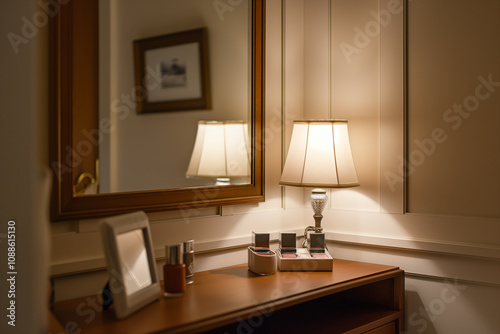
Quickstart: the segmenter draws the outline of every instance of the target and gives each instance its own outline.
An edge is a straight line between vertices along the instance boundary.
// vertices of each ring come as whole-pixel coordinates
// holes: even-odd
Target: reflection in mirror
[[[196,139],[187,171],[185,177],[192,178],[207,178],[216,179],[215,185],[218,186],[249,183],[250,173],[250,159],[248,141],[248,128],[247,123],[240,121],[227,121],[223,122],[209,121],[199,121]]]
[[[248,123],[251,119],[251,82],[249,75],[251,68],[251,8],[249,0],[237,1],[232,11],[217,12],[212,0],[171,0],[167,1],[147,0],[99,0],[99,64],[100,87],[99,98],[99,120],[110,119],[113,130],[104,135],[99,147],[99,193],[110,193],[178,188],[212,186],[211,180],[195,177],[185,178],[195,140],[198,121],[207,119],[220,121],[238,119]],[[168,64],[172,55],[188,57],[189,53],[175,50],[189,44],[183,44],[183,33],[202,28],[207,32],[207,51],[211,108],[203,110],[161,110],[145,113],[137,113],[137,101],[145,102],[154,101],[152,94],[136,97],[138,89],[134,75],[134,67],[138,59],[134,59],[133,43],[161,36],[176,36],[175,46],[169,47],[162,45],[149,46],[146,55],[156,53],[155,63],[151,61],[144,65],[150,65],[145,71],[144,86],[163,86],[164,76],[161,67],[154,64]],[[168,86],[161,89],[164,95],[182,94],[182,88]],[[186,58],[185,63],[196,65],[196,61]],[[183,98],[174,96],[169,99],[181,102]],[[238,184],[249,183],[249,177],[245,181],[240,178]],[[194,79],[192,74],[187,77]]]
[[[212,1],[204,0],[135,1],[131,0],[74,0],[57,5],[59,13],[50,20],[50,82],[50,138],[49,164],[54,173],[51,221],[101,217],[138,210],[152,212],[260,202],[264,201],[264,120],[265,0]],[[142,89],[135,84],[133,41],[200,29],[207,32],[208,68],[210,75],[210,106],[196,109],[137,113],[137,95]],[[230,186],[215,186],[213,178],[186,177],[200,120],[241,120],[248,124],[249,174],[243,177],[230,177]]]
[[[143,235],[143,230],[134,230],[117,235],[117,245],[120,261],[122,265],[122,275],[126,294],[130,295],[143,288],[152,284],[148,260]]]

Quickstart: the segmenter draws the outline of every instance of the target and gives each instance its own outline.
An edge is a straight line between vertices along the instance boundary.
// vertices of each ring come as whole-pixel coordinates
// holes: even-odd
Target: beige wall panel
[[[379,12],[379,1],[371,0],[357,0],[351,1],[333,0],[331,7],[331,90],[330,94],[332,109],[331,118],[348,119],[351,147],[356,168],[361,186],[357,188],[335,190],[331,192],[332,208],[365,211],[380,211],[379,196],[380,191],[379,170],[380,143],[379,138],[379,92],[380,70],[379,47],[380,31],[371,31],[375,19],[372,15],[372,11]]]
[[[331,90],[330,75],[330,18],[329,9],[330,1],[326,0],[307,0],[304,10],[304,37],[305,35],[304,48],[305,59],[304,66],[304,96],[305,104],[304,108],[306,118],[311,119],[325,119],[330,118],[331,107],[330,104],[330,94]]]
[[[408,156],[409,167],[408,190],[408,211],[414,213],[500,218],[500,178],[498,174],[500,167],[500,132],[498,128],[500,121],[500,45],[497,41],[500,33],[500,22],[497,17],[500,12],[500,2],[487,0],[475,1],[440,1],[422,0],[409,3],[408,22]]]

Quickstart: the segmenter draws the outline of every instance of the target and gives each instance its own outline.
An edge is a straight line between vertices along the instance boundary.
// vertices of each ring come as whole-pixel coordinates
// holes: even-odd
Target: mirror
[[[109,290],[104,290],[103,294],[110,293],[112,298],[117,318],[122,318],[126,316],[159,298],[161,293],[161,288],[158,278],[148,218],[144,212],[136,212],[107,218],[101,222],[101,232],[108,273],[110,277]],[[111,296],[103,296],[103,300],[109,301]]]
[[[143,230],[136,229],[128,232],[122,233],[116,236],[117,249],[120,261],[122,264],[121,272],[124,278],[124,286],[126,294],[130,295],[152,284],[143,234]]]
[[[171,19],[165,20],[166,15],[159,15],[157,10],[145,7],[146,2],[103,0],[73,0],[59,7],[59,13],[51,22],[50,63],[50,165],[55,175],[51,212],[52,221],[79,218],[92,218],[139,210],[148,212],[170,210],[187,210],[191,208],[259,202],[264,200],[263,155],[264,78],[264,0],[212,1],[168,1],[166,6],[185,4],[202,6],[182,9],[173,7],[166,11],[175,15]],[[165,52],[167,61],[150,62],[150,71],[144,70],[153,78],[163,78],[173,58],[171,44],[152,45],[143,42],[151,38],[170,41],[171,36],[201,27],[207,31],[207,59],[209,78],[209,102],[207,109],[181,109],[188,104],[175,102],[174,111],[137,112],[137,104],[153,105],[146,94],[135,83],[138,76],[137,68],[149,63],[133,53],[133,45],[146,45],[146,51]],[[223,172],[207,174],[192,174],[190,165],[200,124],[208,121],[244,123],[246,132],[238,151],[247,154],[245,170],[246,174],[239,173],[228,182],[219,182],[220,178],[227,179]],[[153,22],[163,17],[164,25],[152,24],[144,26],[144,22]],[[179,15],[184,11],[189,13],[190,17]],[[126,15],[121,21],[117,14]],[[158,16],[149,19],[146,14]]]

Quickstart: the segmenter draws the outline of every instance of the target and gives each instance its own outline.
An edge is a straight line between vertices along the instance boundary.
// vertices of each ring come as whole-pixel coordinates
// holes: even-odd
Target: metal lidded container
[[[166,264],[169,265],[178,265],[183,263],[181,245],[179,244],[175,244],[177,245],[168,245],[165,247],[166,255]]]
[[[187,240],[189,241],[184,241],[182,244],[183,257],[184,263],[186,267],[186,284],[190,284],[193,283],[194,279],[194,240]]]

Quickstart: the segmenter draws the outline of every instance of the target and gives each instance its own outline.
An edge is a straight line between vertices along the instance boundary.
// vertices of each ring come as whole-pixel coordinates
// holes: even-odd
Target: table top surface
[[[53,312],[63,326],[82,329],[82,333],[98,333],[121,332],[148,333],[152,332],[186,330],[190,328],[225,324],[239,316],[252,313],[258,308],[264,312],[266,308],[278,309],[347,289],[359,285],[401,274],[399,267],[335,259],[332,272],[280,272],[267,276],[258,276],[248,270],[247,264],[238,265],[195,273],[194,283],[187,285],[185,296],[167,299],[162,296],[156,301],[126,318],[117,320],[112,310],[101,311],[101,295],[91,296],[55,303]]]

